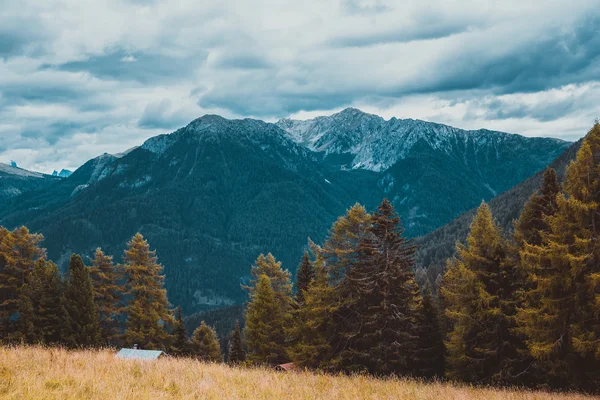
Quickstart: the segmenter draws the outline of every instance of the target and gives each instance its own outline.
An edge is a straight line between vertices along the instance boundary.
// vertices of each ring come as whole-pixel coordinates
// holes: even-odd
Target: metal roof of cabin
[[[153,360],[157,359],[165,353],[163,351],[147,350],[132,349],[126,348],[122,348],[116,355],[117,358],[129,359],[148,360]]]

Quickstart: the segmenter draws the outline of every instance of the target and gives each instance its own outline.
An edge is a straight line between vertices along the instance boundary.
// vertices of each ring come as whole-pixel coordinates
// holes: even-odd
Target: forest
[[[465,243],[456,243],[456,255],[448,259],[440,281],[418,285],[415,275],[416,245],[406,237],[399,217],[389,201],[384,199],[372,214],[357,203],[333,224],[325,240],[319,244],[309,240],[293,284],[291,275],[272,254],[259,255],[251,270],[252,279],[243,286],[248,294],[242,330],[238,322],[232,329],[224,356],[215,329],[203,323],[188,337],[180,309],[169,304],[160,263],[146,240],[138,233],[128,243],[120,264],[99,249],[88,263],[75,253],[70,259],[68,275],[63,277],[41,247],[42,236],[24,228],[0,231],[0,340],[4,343],[26,343],[79,348],[138,346],[144,349],[162,349],[175,356],[247,366],[294,363],[300,367],[335,373],[366,373],[376,376],[406,376],[427,379],[445,379],[477,385],[515,386],[562,390],[600,391],[600,124],[596,124],[584,139],[574,161],[567,167],[562,185],[553,169],[546,169],[539,190],[527,201],[508,238],[496,221],[489,206],[483,202],[474,217]]]

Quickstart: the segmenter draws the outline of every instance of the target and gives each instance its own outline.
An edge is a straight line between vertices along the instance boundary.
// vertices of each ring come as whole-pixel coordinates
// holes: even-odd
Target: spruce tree
[[[144,349],[167,349],[170,337],[166,330],[167,326],[172,323],[172,316],[164,287],[164,278],[162,274],[162,267],[157,261],[155,251],[151,251],[148,243],[139,232],[128,242],[124,257],[124,273],[126,278],[125,295],[129,301],[123,312],[127,315],[126,328],[124,336],[125,343],[130,346],[136,344]]]
[[[413,274],[415,247],[403,235],[404,230],[390,202],[386,198],[371,217],[371,223],[366,234],[358,243],[358,255],[356,263],[348,272],[345,278],[351,300],[338,311],[341,317],[346,319],[347,325],[344,335],[346,346],[339,355],[340,365],[343,369],[351,371],[366,371],[377,374],[411,375],[415,372],[412,362],[418,343],[418,310],[420,306],[420,293]]]
[[[200,360],[207,362],[222,362],[223,359],[217,334],[214,329],[206,325],[206,324],[203,320],[200,326],[193,331],[190,347],[193,355]]]
[[[445,349],[443,339],[443,335],[438,306],[433,297],[429,286],[426,286],[423,291],[423,300],[419,312],[418,333],[419,341],[415,355],[415,363],[416,375],[426,379],[433,379],[442,378],[444,374],[445,360]]]
[[[314,278],[314,271],[312,263],[309,256],[308,251],[305,251],[303,255],[302,260],[298,268],[296,278],[296,290],[295,299],[296,303],[300,305],[304,303],[304,294],[308,289],[310,283]]]
[[[289,311],[280,304],[277,300],[276,293],[271,285],[271,279],[264,274],[259,276],[256,286],[253,289],[250,296],[250,301],[247,308],[245,329],[247,341],[248,353],[248,360],[253,363],[258,364],[267,364],[276,365],[287,361],[285,329],[290,319]]]
[[[457,244],[458,259],[449,261],[441,290],[451,327],[446,343],[448,352],[447,363],[447,374],[450,378],[475,383],[507,382],[516,375],[513,364],[518,352],[518,338],[514,333],[514,316],[509,313],[514,304],[513,277],[514,266],[507,262],[506,253],[507,246],[499,228],[493,219],[489,206],[483,202],[479,208],[471,226],[466,245]]]
[[[531,284],[525,294],[525,304],[519,311],[517,318],[520,327],[527,337],[527,347],[547,376],[546,383],[554,387],[575,387],[593,391],[600,387],[600,248],[600,215],[599,211],[600,197],[600,124],[596,123],[584,140],[575,160],[568,167],[564,184],[564,194],[557,197],[557,211],[543,219],[550,229],[540,231],[541,245],[526,244],[520,254],[524,268],[529,272]]]
[[[31,300],[31,287],[26,283],[20,290],[18,302],[18,311],[19,315],[17,331],[12,339],[22,343],[33,344],[37,343],[41,340],[37,334],[35,324],[35,314],[32,301]]]
[[[46,257],[45,250],[39,246],[44,236],[37,234],[31,234],[24,226],[10,232],[5,229],[0,230],[0,340],[8,341],[14,338],[20,338],[24,332],[19,333],[19,326],[24,326],[28,324],[20,324],[18,316],[19,303],[23,303],[23,297],[20,293],[29,280],[36,261]]]
[[[119,342],[118,337],[122,332],[120,325],[120,308],[123,295],[121,275],[113,262],[112,257],[104,254],[99,247],[95,252],[92,264],[89,270],[94,292],[94,298],[98,308],[102,340],[103,343],[115,345]]]
[[[78,254],[72,254],[69,266],[69,276],[67,281],[64,295],[66,312],[65,339],[66,344],[72,347],[92,347],[101,344],[101,336],[97,308],[94,302],[93,289],[87,268]]]
[[[177,307],[175,321],[175,326],[173,332],[173,341],[170,353],[179,356],[184,356],[188,355],[190,351],[190,347],[189,342],[182,315],[181,307]]]
[[[229,344],[228,353],[228,360],[229,364],[233,365],[237,365],[243,363],[246,359],[246,354],[244,348],[243,342],[239,325],[239,322],[236,320],[234,331],[232,332],[231,339]]]

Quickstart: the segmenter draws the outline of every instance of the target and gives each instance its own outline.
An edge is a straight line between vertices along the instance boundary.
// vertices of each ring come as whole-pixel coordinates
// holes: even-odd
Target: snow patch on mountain
[[[16,163],[14,164],[15,166],[8,165],[0,162],[0,173],[3,173],[23,177],[43,178],[44,174],[36,172],[29,171],[16,166]]]

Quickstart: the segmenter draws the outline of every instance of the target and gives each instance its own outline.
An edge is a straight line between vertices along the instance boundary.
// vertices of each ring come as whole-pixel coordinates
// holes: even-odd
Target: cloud
[[[466,0],[458,3],[443,0],[394,2],[388,0],[284,1],[265,0],[228,2],[180,0],[176,7],[164,0],[109,0],[91,3],[74,0],[4,2],[0,15],[0,160],[16,160],[21,166],[49,171],[62,168],[74,169],[98,153],[123,151],[156,134],[169,132],[208,112],[230,117],[254,117],[273,120],[283,116],[324,114],[352,105],[383,116],[422,118],[466,128],[487,128],[527,134],[572,138],[583,135],[598,113],[596,105],[600,99],[600,13],[595,0],[548,0],[488,2]]]

